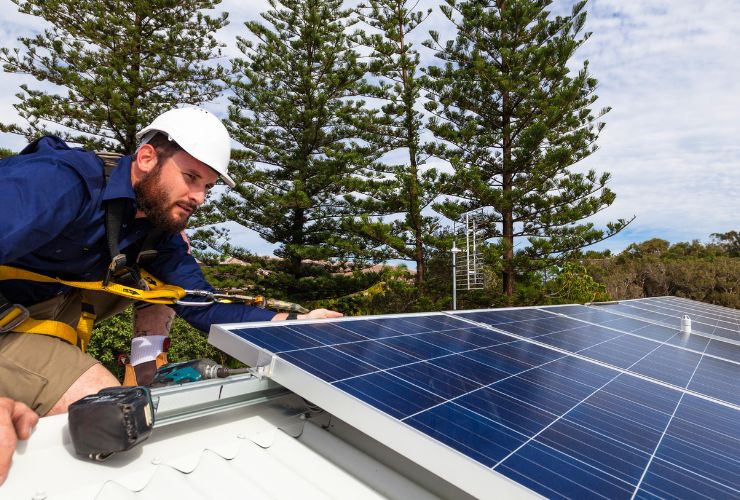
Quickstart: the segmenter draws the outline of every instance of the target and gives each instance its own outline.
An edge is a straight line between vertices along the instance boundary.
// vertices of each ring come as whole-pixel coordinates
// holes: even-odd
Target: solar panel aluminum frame
[[[458,488],[476,498],[496,497],[518,499],[542,497],[524,486],[481,464],[442,443],[436,441],[417,430],[337,388],[274,354],[270,353],[229,331],[234,329],[287,326],[282,322],[254,322],[237,324],[212,325],[209,335],[209,343],[254,368],[254,373],[267,377],[348,423],[361,432],[369,436]],[[331,323],[354,320],[417,316],[422,317],[437,316],[449,318],[445,313],[421,313],[368,316],[356,316],[330,320]],[[306,324],[327,322],[324,320],[302,320],[291,324]]]

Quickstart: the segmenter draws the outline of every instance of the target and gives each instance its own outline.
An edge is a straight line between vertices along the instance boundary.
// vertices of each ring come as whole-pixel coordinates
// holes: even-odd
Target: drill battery
[[[103,389],[95,395],[86,396],[69,406],[68,415],[69,430],[76,453],[95,460],[104,460],[114,453],[128,450],[148,438],[151,433],[154,422],[154,409],[149,389],[142,386],[133,387],[114,387]]]

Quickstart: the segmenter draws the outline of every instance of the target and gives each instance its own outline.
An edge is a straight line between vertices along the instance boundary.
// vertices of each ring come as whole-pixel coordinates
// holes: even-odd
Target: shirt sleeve
[[[77,171],[65,164],[52,161],[48,157],[26,159],[3,166],[0,172],[2,179],[0,183],[0,258],[0,264],[9,263],[35,250],[58,236],[79,214],[84,203],[89,200],[89,194],[85,184]]]
[[[188,252],[187,245],[179,234],[170,236],[159,248],[157,256],[152,264],[147,266],[152,274],[166,283],[176,285],[189,290],[215,290],[204,277],[197,262]],[[190,306],[174,306],[176,313],[197,329],[207,333],[212,324],[237,323],[256,321],[269,321],[275,316],[275,312],[257,307],[240,304],[227,304],[215,303],[209,306],[200,307]]]

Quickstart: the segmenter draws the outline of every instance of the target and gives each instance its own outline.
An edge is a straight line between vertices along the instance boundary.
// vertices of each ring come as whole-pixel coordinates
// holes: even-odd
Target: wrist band
[[[286,318],[286,320],[297,320],[298,314],[297,312],[293,311],[291,312],[289,312]]]

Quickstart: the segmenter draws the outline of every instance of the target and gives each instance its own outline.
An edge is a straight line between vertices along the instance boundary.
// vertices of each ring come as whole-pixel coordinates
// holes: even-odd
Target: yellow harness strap
[[[185,290],[177,286],[165,284],[141,269],[141,276],[149,284],[149,290],[142,290],[110,282],[107,286],[101,281],[89,282],[64,280],[9,266],[0,265],[0,280],[25,280],[48,283],[57,283],[76,288],[108,292],[131,299],[159,304],[173,304],[187,295]],[[76,330],[66,323],[52,320],[36,320],[32,318],[28,318],[19,325],[13,328],[13,332],[24,333],[42,334],[58,337],[74,345],[79,343],[81,350],[85,351],[89,342],[95,316],[87,304],[83,303],[83,310]],[[3,319],[3,324],[8,324],[20,314],[18,310],[9,312]]]

